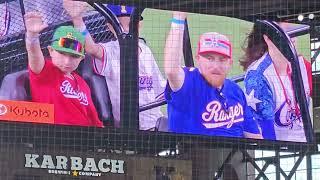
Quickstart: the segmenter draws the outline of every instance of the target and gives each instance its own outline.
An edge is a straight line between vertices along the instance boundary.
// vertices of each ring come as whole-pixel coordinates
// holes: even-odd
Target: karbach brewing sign
[[[71,156],[69,157],[63,156],[59,156],[43,155],[41,156],[37,154],[25,154],[25,163],[24,167],[28,168],[32,168],[47,169],[49,174],[71,175],[72,176],[93,176],[97,177],[102,176],[103,172],[104,173],[124,174],[124,160],[105,159],[101,159],[97,160],[93,158],[84,158]]]

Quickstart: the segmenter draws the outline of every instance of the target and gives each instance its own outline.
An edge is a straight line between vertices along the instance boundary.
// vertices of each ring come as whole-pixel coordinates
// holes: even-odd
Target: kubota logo
[[[17,101],[0,100],[0,120],[17,121],[23,122],[42,123],[50,123],[50,124],[54,123],[54,108],[53,104],[48,104],[31,102]]]
[[[0,116],[6,114],[7,112],[7,107],[5,105],[1,104],[0,105]]]

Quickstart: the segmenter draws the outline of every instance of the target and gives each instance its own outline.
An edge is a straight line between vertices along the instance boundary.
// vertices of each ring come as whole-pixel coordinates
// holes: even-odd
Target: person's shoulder
[[[255,86],[260,86],[266,84],[268,84],[268,82],[267,78],[264,73],[264,71],[254,70],[248,72],[247,73],[244,80],[245,86],[247,88],[252,86],[257,87]]]
[[[246,72],[244,81],[247,82],[249,81],[260,82],[264,80],[266,76],[273,75],[272,61],[270,56],[268,55],[270,54],[266,54],[263,56],[258,60],[253,65],[248,68]]]
[[[245,90],[245,92],[249,93],[250,92],[253,90],[266,91],[271,88],[270,79],[268,78],[272,77],[270,75],[270,71],[265,71],[254,70],[247,72],[247,73],[244,80]]]
[[[269,54],[267,53],[265,53],[265,54],[261,56],[258,60],[255,61],[248,67],[247,72],[252,71],[256,71],[260,73],[262,73],[268,69],[272,63],[272,60]]]

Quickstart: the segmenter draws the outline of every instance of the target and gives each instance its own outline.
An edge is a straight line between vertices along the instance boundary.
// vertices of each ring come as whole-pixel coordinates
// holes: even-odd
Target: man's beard
[[[208,83],[212,86],[216,88],[220,88],[223,84],[226,77],[225,75],[208,75],[204,76],[204,77]]]

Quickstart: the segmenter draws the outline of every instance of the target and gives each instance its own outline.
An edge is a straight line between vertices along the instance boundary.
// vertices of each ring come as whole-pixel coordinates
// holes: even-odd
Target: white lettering
[[[98,163],[98,167],[100,171],[106,173],[110,171],[110,168],[107,166],[110,165],[110,159],[101,159]],[[107,167],[105,169],[104,165],[105,163]]]
[[[111,172],[114,173],[120,173],[118,174],[122,173],[120,174],[124,173],[123,167],[124,161],[120,160],[111,160]]]
[[[64,80],[66,81],[63,81],[60,87],[60,90],[63,95],[67,98],[79,99],[77,100],[79,100],[81,104],[86,105],[88,105],[88,100],[86,94],[83,92],[78,92],[75,90],[73,88],[71,84],[68,80]]]
[[[40,168],[40,167],[36,160],[39,156],[38,154],[25,154],[25,161],[26,159],[25,163],[25,167],[36,168]]]
[[[218,111],[222,110],[221,109],[221,104],[217,101],[213,101],[211,102],[207,105],[206,110],[208,112],[204,112],[202,115],[202,119],[207,122],[211,121],[213,118],[216,119],[218,118],[216,116],[215,118],[213,117],[218,115]]]
[[[71,161],[71,170],[82,170],[83,169],[82,160],[80,157],[70,157]]]
[[[56,167],[51,155],[43,155],[41,165],[40,167],[36,159],[40,156],[37,154],[25,154],[25,167],[35,168],[39,168],[48,169],[48,173],[55,174],[71,174],[71,171],[79,171],[83,170],[85,172],[81,172],[85,175],[92,176],[101,176],[100,172],[107,173],[107,172],[123,174],[124,172],[124,160],[120,160],[100,159],[97,165],[94,158],[86,158],[85,166],[81,157],[70,157],[70,162],[71,166],[68,170],[68,166],[69,159],[65,156],[55,156],[56,160]]]
[[[56,169],[67,169],[67,161],[68,161],[67,157],[63,156],[56,156],[57,164]]]
[[[55,168],[51,155],[43,155],[43,159],[42,163],[41,168],[48,169],[55,169]]]
[[[206,107],[206,112],[202,112],[202,119],[206,122],[202,124],[209,128],[214,128],[223,126],[227,125],[227,128],[231,128],[234,123],[243,121],[243,108],[241,104],[239,103],[235,105],[228,108],[228,113],[227,113],[223,110],[220,102],[218,101],[211,101]]]
[[[101,173],[87,172],[79,172],[79,175],[84,176],[95,176],[96,177],[101,176]]]
[[[98,170],[96,166],[94,158],[86,158],[86,164],[83,170],[86,171],[93,171],[98,172]]]
[[[68,175],[69,174],[70,176],[70,171],[56,170],[48,170],[48,173],[51,174],[59,174]]]

